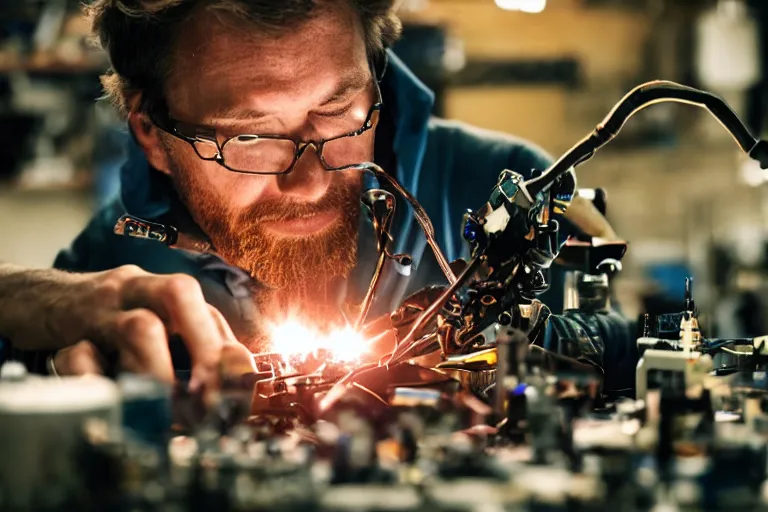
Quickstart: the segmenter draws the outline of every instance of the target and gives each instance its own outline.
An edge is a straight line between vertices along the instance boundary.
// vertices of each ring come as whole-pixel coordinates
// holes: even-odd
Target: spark
[[[304,359],[319,352],[324,352],[331,361],[349,363],[360,361],[362,357],[366,355],[369,347],[362,335],[350,326],[332,330],[327,333],[323,333],[294,319],[289,319],[281,323],[273,325],[270,330],[271,351],[283,357],[286,361],[297,358]]]

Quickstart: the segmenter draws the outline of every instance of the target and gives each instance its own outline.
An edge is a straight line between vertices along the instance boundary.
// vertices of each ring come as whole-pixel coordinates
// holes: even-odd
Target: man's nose
[[[325,170],[321,162],[315,146],[310,144],[303,152],[290,173],[278,176],[277,184],[281,193],[297,198],[303,201],[312,202],[319,200],[326,193],[332,178],[331,173]]]

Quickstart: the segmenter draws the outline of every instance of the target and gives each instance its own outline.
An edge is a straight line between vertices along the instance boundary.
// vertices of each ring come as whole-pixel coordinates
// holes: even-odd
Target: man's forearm
[[[72,343],[51,321],[53,310],[62,307],[62,301],[71,297],[75,287],[82,279],[78,275],[50,269],[28,269],[13,265],[0,263],[0,336],[9,340],[17,350],[38,350],[55,349]]]

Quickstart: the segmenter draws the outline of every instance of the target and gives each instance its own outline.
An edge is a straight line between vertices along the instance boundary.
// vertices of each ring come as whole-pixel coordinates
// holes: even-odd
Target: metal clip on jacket
[[[148,240],[162,243],[168,246],[174,246],[178,240],[178,231],[175,227],[147,221],[143,219],[126,214],[120,217],[114,227],[114,233],[123,236]]]

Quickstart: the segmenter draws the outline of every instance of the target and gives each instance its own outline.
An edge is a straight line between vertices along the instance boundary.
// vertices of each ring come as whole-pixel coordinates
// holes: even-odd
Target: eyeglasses
[[[185,123],[171,117],[165,101],[153,101],[148,116],[158,128],[171,135],[190,144],[194,149],[198,157],[206,161],[214,161],[231,172],[261,175],[280,175],[290,173],[308,147],[314,147],[324,168],[328,171],[336,171],[354,168],[369,159],[370,147],[360,136],[377,126],[383,104],[379,81],[375,77],[374,82],[376,98],[361,126],[337,136],[318,140],[298,141],[284,136],[272,135],[240,134],[229,138],[220,143],[214,128]]]

